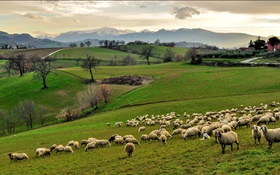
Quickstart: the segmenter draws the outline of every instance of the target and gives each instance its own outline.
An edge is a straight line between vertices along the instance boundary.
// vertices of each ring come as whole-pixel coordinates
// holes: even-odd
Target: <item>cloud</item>
[[[81,23],[79,19],[76,18],[72,18],[72,19],[74,22],[75,23]]]
[[[142,5],[138,8],[146,8],[146,6],[144,5]]]
[[[179,8],[175,7],[173,10],[172,15],[175,15],[175,18],[180,19],[192,18],[193,15],[199,15],[200,13],[199,11],[191,7],[187,7]]]
[[[48,20],[44,17],[36,15],[32,13],[24,13],[26,14],[22,14],[22,16],[27,18],[41,21],[46,22],[48,22]]]

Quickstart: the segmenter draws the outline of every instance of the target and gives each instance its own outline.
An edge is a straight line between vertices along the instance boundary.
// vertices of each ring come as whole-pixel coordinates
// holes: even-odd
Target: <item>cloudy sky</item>
[[[10,33],[28,33],[34,36],[44,34],[57,34],[69,31],[84,30],[89,30],[104,27],[113,27],[119,29],[126,29],[140,31],[146,29],[155,31],[163,28],[168,30],[182,28],[201,28],[217,32],[239,32],[263,36],[269,36],[271,35],[280,36],[280,2],[274,1],[193,1],[119,1],[86,0],[82,1],[50,0],[26,1],[4,1],[0,0],[0,30]]]

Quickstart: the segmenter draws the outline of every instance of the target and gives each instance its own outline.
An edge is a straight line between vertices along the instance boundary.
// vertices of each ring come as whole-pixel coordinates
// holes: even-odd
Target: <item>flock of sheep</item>
[[[200,140],[205,140],[210,139],[211,134],[221,146],[223,155],[225,152],[225,146],[230,145],[232,150],[233,144],[237,144],[237,151],[239,148],[239,142],[237,133],[233,131],[244,126],[249,127],[253,124],[252,129],[252,136],[256,143],[256,142],[260,143],[261,138],[263,137],[269,142],[269,150],[272,146],[273,142],[280,142],[280,128],[274,129],[269,129],[266,125],[272,122],[275,122],[280,119],[280,111],[279,102],[274,102],[269,105],[265,104],[261,104],[258,107],[254,106],[243,107],[241,104],[241,110],[236,108],[224,110],[217,112],[206,112],[204,115],[197,113],[191,115],[184,113],[183,118],[187,120],[184,122],[181,116],[173,112],[164,115],[148,116],[150,115],[139,116],[126,122],[126,127],[138,127],[138,132],[145,132],[146,127],[159,125],[159,129],[154,130],[149,133],[141,135],[140,142],[150,141],[154,142],[159,141],[164,145],[166,145],[168,140],[177,135],[181,135],[181,138],[185,140],[188,139],[202,137]],[[59,152],[74,153],[74,149],[80,149],[81,146],[85,146],[84,151],[86,152],[91,149],[95,149],[101,147],[111,146],[112,141],[113,142],[118,145],[125,145],[124,150],[130,158],[135,150],[135,144],[140,145],[140,143],[132,134],[121,136],[117,134],[113,134],[108,140],[104,139],[100,140],[95,138],[91,138],[85,139],[80,142],[72,140],[68,142],[67,146],[53,144],[50,148],[36,148],[36,156],[41,157],[50,156],[52,151]],[[14,161],[28,159],[28,155],[24,153],[9,153],[10,160]],[[123,122],[116,122],[114,126],[123,127]],[[171,133],[166,129],[172,127],[172,131]],[[111,124],[107,123],[107,127]]]

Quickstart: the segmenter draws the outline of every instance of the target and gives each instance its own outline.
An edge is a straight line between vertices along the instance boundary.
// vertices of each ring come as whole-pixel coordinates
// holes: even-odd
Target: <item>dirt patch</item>
[[[102,80],[101,84],[122,84],[137,85],[141,85],[154,79],[150,77],[140,76],[121,76],[119,77],[114,77]]]

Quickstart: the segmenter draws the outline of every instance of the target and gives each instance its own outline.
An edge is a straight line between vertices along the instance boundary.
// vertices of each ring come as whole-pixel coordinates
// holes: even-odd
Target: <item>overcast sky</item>
[[[57,0],[53,1],[47,0],[39,0],[37,1],[0,1],[0,30],[10,33],[28,33],[34,36],[42,34],[57,34],[69,31],[84,30],[89,30],[104,27],[113,27],[119,29],[126,29],[140,31],[146,29],[155,31],[163,28],[169,30],[183,28],[200,28],[210,30],[216,32],[239,32],[263,36],[269,36],[271,35],[280,36],[280,2],[276,1],[187,1],[99,1],[90,0],[80,1],[75,1]]]

